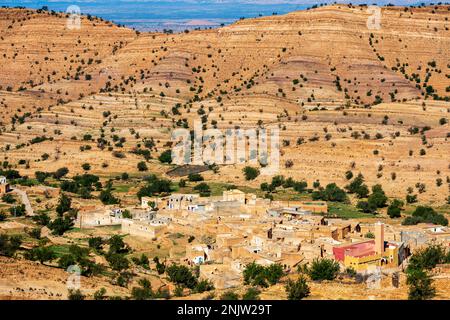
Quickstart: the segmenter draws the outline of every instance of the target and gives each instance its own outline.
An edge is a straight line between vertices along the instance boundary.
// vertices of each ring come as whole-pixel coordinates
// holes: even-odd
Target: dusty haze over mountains
[[[334,1],[294,0],[167,0],[163,1],[157,0],[73,0],[69,1],[63,0],[42,1],[38,0],[1,0],[0,5],[6,5],[10,7],[21,6],[29,8],[39,9],[43,6],[47,6],[51,10],[66,12],[70,6],[77,6],[83,14],[95,15],[116,23],[142,31],[162,31],[168,29],[178,32],[188,29],[218,27],[223,24],[227,25],[243,18],[252,18],[260,16],[269,16],[275,14],[283,14],[304,9],[321,4],[331,3]],[[415,1],[411,0],[393,1],[384,0],[368,2],[358,0],[356,1],[345,1],[339,2],[357,4],[366,3],[384,5],[391,3],[397,5],[417,5],[421,3],[427,3],[431,1]]]

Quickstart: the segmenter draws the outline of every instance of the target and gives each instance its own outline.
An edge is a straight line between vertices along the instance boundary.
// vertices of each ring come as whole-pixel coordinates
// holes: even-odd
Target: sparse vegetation
[[[253,167],[248,166],[243,169],[243,170],[245,177],[246,180],[253,180],[257,178],[259,176],[260,172],[258,169]]]

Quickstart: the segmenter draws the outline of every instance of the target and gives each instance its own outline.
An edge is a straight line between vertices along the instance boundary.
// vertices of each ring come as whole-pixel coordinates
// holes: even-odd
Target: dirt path
[[[28,216],[34,216],[34,212],[28,197],[26,192],[22,190],[15,188],[13,188],[12,191],[13,192],[19,195],[21,198],[22,203],[25,205],[26,212]]]

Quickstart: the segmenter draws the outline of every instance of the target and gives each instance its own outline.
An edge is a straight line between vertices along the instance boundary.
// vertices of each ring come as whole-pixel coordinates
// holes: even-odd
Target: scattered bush
[[[335,183],[331,183],[326,186],[324,190],[322,187],[317,191],[313,191],[312,196],[313,200],[319,200],[337,202],[344,202],[348,200],[346,192],[338,187]]]
[[[442,214],[436,213],[434,209],[430,207],[424,206],[418,206],[412,214],[413,215],[404,219],[402,223],[404,225],[415,225],[419,223],[434,223],[432,224],[447,226],[448,224],[448,219]]]
[[[308,285],[307,284],[306,280],[302,275],[300,278],[295,281],[291,280],[288,280],[286,284],[285,288],[287,295],[288,300],[300,300],[310,295],[310,289]]]
[[[149,300],[153,298],[154,296],[150,281],[146,279],[140,279],[139,282],[140,287],[133,287],[131,293],[131,297],[135,300]]]
[[[183,265],[179,265],[173,264],[172,265],[166,268],[166,273],[169,278],[170,281],[176,284],[181,284],[187,287],[187,288],[194,289],[197,285],[198,281],[197,279],[189,268]]]
[[[160,179],[154,176],[153,176],[148,179],[148,181],[147,185],[143,187],[138,191],[137,195],[139,199],[145,196],[151,197],[152,196],[163,194],[167,193],[167,194],[171,192],[171,182],[170,180]]]
[[[81,291],[78,288],[77,290],[69,289],[68,296],[68,300],[83,300],[85,299],[85,295],[83,295]]]
[[[248,166],[246,166],[243,170],[245,177],[246,180],[252,180],[256,179],[259,175],[260,173],[259,169]]]
[[[334,280],[337,276],[339,272],[340,268],[339,263],[336,261],[331,259],[327,259],[314,259],[311,265],[308,269],[308,274],[312,280]]]
[[[13,196],[9,193],[7,193],[3,195],[1,199],[3,200],[1,201],[7,202],[5,203],[11,204],[15,202],[16,202],[16,201]]]
[[[162,152],[160,156],[158,158],[161,163],[166,163],[170,164],[172,161],[172,157],[171,150],[167,150],[163,152]]]
[[[25,258],[26,258],[33,261],[39,261],[42,265],[45,262],[54,260],[56,257],[54,252],[48,247],[37,247],[30,250],[25,254]]]
[[[202,175],[198,173],[190,173],[188,176],[188,180],[191,182],[195,182],[204,181],[204,179]]]
[[[142,172],[143,171],[148,171],[148,168],[145,162],[143,161],[139,162],[137,165],[137,169]]]
[[[233,291],[226,291],[221,295],[220,300],[239,300],[239,298],[238,294]]]
[[[433,281],[426,271],[422,270],[413,270],[407,273],[407,284],[409,285],[408,300],[428,300],[433,298],[436,294],[436,290],[432,285]]]
[[[268,287],[269,285],[273,285],[279,282],[284,273],[281,265],[277,264],[272,264],[268,266],[259,265],[254,262],[247,265],[243,271],[244,281],[245,284],[250,284],[254,286]]]
[[[194,190],[199,192],[200,196],[205,197],[209,197],[211,193],[210,187],[205,183],[201,183],[194,187]]]
[[[21,237],[19,236],[9,236],[5,234],[0,234],[0,255],[9,257],[13,257],[18,249],[19,249],[22,243]]]
[[[392,202],[389,206],[387,210],[387,214],[388,214],[390,218],[397,218],[401,217],[401,210],[404,204],[403,201],[395,199]]]
[[[243,300],[260,300],[259,295],[261,292],[259,289],[254,287],[251,287],[246,290],[247,291],[243,294],[242,299]]]

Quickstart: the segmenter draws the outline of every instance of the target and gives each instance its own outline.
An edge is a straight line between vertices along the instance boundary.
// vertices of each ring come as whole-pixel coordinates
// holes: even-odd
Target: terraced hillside
[[[142,150],[149,150],[153,159],[147,160],[150,172],[163,173],[171,168],[157,161],[157,155],[169,148],[170,132],[175,127],[193,128],[193,121],[201,118],[207,128],[252,128],[274,124],[281,127],[282,165],[280,174],[306,180],[309,185],[319,179],[322,185],[332,182],[346,184],[345,171],[363,172],[368,184],[381,183],[389,196],[405,196],[409,187],[419,193],[419,201],[441,205],[449,195],[449,166],[450,58],[449,5],[417,8],[382,7],[381,29],[369,30],[366,24],[369,14],[366,7],[335,5],[285,15],[242,20],[232,25],[218,29],[174,34],[139,33],[92,17],[83,17],[80,30],[67,30],[66,15],[19,9],[0,9],[0,65],[0,116],[2,123],[0,142],[3,164],[31,176],[37,171],[50,171],[66,165],[72,174],[83,171],[81,164],[90,163],[92,172],[111,177],[122,172],[139,173],[135,165],[144,159]],[[207,179],[243,184],[242,165],[220,167],[220,172],[206,174]],[[256,186],[270,177],[260,176],[250,184]]]

